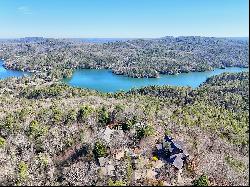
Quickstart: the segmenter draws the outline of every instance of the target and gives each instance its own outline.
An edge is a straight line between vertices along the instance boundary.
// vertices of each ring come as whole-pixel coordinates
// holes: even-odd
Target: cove
[[[11,70],[9,70],[5,68],[4,69],[3,62],[4,61],[0,60],[0,80],[3,79],[5,79],[11,77],[21,77],[25,75],[29,75],[29,73],[21,71]]]
[[[206,81],[206,79],[214,75],[217,75],[225,72],[229,72],[233,73],[239,72],[248,71],[248,68],[228,67],[224,69],[216,69],[212,71],[183,73],[176,75],[161,75],[160,78],[132,78],[120,75],[113,74],[111,70],[101,69],[81,69],[74,71],[72,77],[61,80],[69,85],[74,87],[94,89],[103,92],[115,92],[123,90],[127,91],[133,88],[138,88],[147,86],[152,85],[159,85],[182,86],[189,86],[193,88],[197,87],[201,84]]]

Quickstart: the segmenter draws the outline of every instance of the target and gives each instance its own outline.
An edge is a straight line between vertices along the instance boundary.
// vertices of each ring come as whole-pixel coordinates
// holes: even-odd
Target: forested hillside
[[[42,73],[46,76],[48,75],[58,79],[64,76],[70,76],[73,70],[77,68],[92,68],[96,69],[103,68],[112,69],[113,73],[125,75],[132,77],[159,77],[160,74],[175,74],[185,72],[211,70],[215,68],[221,68],[234,66],[241,67],[249,67],[249,45],[248,41],[234,40],[223,38],[195,37],[189,37],[167,37],[156,39],[141,39],[103,43],[88,43],[67,39],[25,38],[27,39],[0,41],[0,58],[4,58],[6,67],[12,69],[24,70],[32,72]]]
[[[196,89],[184,87],[152,86],[130,91],[107,94],[85,89],[72,88],[56,81],[50,82],[41,78],[24,77],[20,79],[13,78],[0,81],[0,161],[1,165],[0,178],[0,185],[125,185],[245,185],[249,183],[249,80],[249,73],[225,74],[209,78],[205,83]],[[39,67],[38,61],[42,63],[44,68],[48,68],[43,60],[50,56],[43,56],[41,52],[31,52],[41,58],[31,62],[26,52],[22,53],[23,57],[15,58],[22,60],[26,58],[31,70]],[[140,46],[155,45],[154,42],[133,41],[129,44]],[[104,44],[109,47],[114,45],[114,50],[118,50],[115,45],[125,45],[125,43],[117,43],[115,44]],[[17,61],[17,68],[26,68],[24,63]],[[3,45],[13,53],[9,45],[18,45],[14,43]],[[158,41],[159,45],[170,39],[166,38]],[[26,47],[39,46],[46,44],[30,44]],[[236,45],[242,46],[247,45],[240,43]],[[10,60],[6,63],[11,67]],[[62,65],[52,63],[52,66]],[[235,65],[243,66],[244,63]],[[59,54],[56,58],[62,58]],[[216,65],[210,63],[211,67]]]

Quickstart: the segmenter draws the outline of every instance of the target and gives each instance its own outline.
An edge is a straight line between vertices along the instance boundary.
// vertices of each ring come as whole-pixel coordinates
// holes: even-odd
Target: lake
[[[137,88],[152,85],[160,85],[183,86],[189,86],[193,88],[198,87],[201,83],[205,82],[207,78],[216,75],[226,72],[239,72],[248,71],[248,68],[229,67],[224,69],[215,69],[214,71],[198,72],[183,73],[176,75],[161,75],[160,78],[132,78],[121,75],[117,75],[113,74],[111,70],[104,70],[86,69],[76,70],[73,74],[71,78],[63,79],[63,83],[64,82],[71,86],[76,87],[94,89],[103,92],[114,92],[122,90],[127,91],[133,88]]]
[[[0,80],[3,79],[10,77],[21,77],[25,75],[29,75],[29,73],[20,71],[12,70],[5,69],[3,66],[3,62],[4,61],[0,60]]]
[[[74,87],[87,88],[97,90],[103,92],[114,92],[122,90],[127,91],[133,88],[138,88],[151,85],[160,85],[183,86],[189,86],[194,88],[198,87],[201,83],[205,82],[207,78],[216,75],[226,72],[238,72],[249,71],[249,69],[247,68],[230,67],[223,69],[215,69],[214,71],[198,72],[183,73],[176,75],[161,75],[160,78],[132,78],[120,75],[113,74],[111,70],[102,69],[95,70],[97,69],[85,69],[77,70],[73,73],[72,77],[67,79],[63,79],[63,83],[64,82],[69,85]],[[3,62],[4,61],[0,60],[0,79],[4,79],[10,77],[21,77],[25,75],[29,75],[29,73],[20,71],[12,70],[5,69],[3,66]]]

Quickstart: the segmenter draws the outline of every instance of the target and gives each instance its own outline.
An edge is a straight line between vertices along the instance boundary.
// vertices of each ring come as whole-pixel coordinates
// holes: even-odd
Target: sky
[[[65,38],[154,38],[166,36],[202,36],[225,37],[249,37],[249,4],[248,0],[0,0],[0,38],[13,38],[38,36],[42,37]]]

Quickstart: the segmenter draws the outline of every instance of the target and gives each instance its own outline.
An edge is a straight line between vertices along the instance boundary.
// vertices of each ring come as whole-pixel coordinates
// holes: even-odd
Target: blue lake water
[[[75,87],[94,89],[99,91],[106,92],[114,92],[122,90],[127,91],[133,88],[137,88],[152,85],[160,85],[183,86],[189,86],[194,88],[198,87],[201,83],[205,82],[207,78],[216,75],[226,72],[239,72],[248,71],[248,68],[229,67],[224,69],[215,69],[214,71],[198,72],[183,73],[176,75],[161,75],[160,78],[132,78],[120,75],[115,75],[109,70],[102,70],[88,69],[76,70],[73,74],[71,78],[66,79],[62,80],[69,85]]]
[[[71,86],[76,87],[94,89],[103,92],[114,92],[122,90],[127,91],[133,88],[138,88],[151,85],[160,85],[183,86],[189,86],[195,88],[201,84],[206,81],[206,79],[214,75],[217,75],[226,72],[238,72],[249,71],[249,69],[247,68],[229,67],[224,69],[215,69],[214,71],[198,72],[183,73],[176,75],[161,75],[160,78],[132,78],[120,75],[115,75],[109,70],[105,70],[85,69],[77,70],[73,73],[72,77],[67,79],[63,79],[63,83],[64,82]],[[3,66],[3,62],[4,61],[0,60],[0,79],[4,79],[10,77],[21,77],[25,75],[29,75],[29,73],[25,72],[5,69]]]
[[[5,69],[3,66],[3,62],[4,61],[0,60],[0,80],[3,79],[10,77],[21,77],[25,75],[29,75],[29,73],[20,71],[12,70]]]

